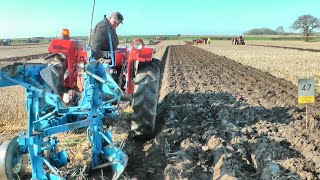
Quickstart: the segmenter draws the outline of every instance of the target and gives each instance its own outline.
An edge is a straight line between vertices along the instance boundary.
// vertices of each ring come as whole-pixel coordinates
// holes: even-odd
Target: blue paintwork
[[[67,154],[65,150],[57,151],[58,141],[55,137],[51,137],[52,135],[80,128],[87,127],[87,135],[89,140],[92,145],[92,156],[91,169],[100,166],[106,161],[109,162],[114,172],[114,178],[118,178],[123,171],[127,163],[127,156],[120,149],[116,147],[112,141],[112,135],[110,131],[103,129],[103,117],[112,117],[107,119],[117,119],[116,109],[111,103],[118,102],[121,96],[121,91],[108,72],[109,64],[103,64],[90,57],[89,63],[85,65],[85,72],[83,76],[85,77],[84,89],[81,95],[81,99],[77,105],[70,106],[66,106],[59,95],[55,93],[45,82],[40,75],[40,71],[48,66],[45,64],[19,64],[17,63],[0,68],[0,87],[16,85],[23,86],[26,90],[26,107],[28,114],[28,129],[26,133],[22,133],[18,139],[19,147],[19,152],[22,154],[28,153],[31,164],[32,172],[32,178],[41,180],[46,179],[65,179],[59,175],[55,168],[59,168],[67,164]],[[43,172],[46,165],[53,172],[49,173]],[[50,157],[43,157],[44,152],[50,153]],[[100,159],[104,156],[104,160]]]

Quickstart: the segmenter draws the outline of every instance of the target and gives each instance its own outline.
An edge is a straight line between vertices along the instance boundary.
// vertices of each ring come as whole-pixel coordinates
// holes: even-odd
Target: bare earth
[[[320,68],[319,64],[320,54],[320,43],[310,43],[313,45],[307,44],[306,46],[306,42],[292,42],[290,45],[289,42],[255,41],[251,42],[247,42],[247,45],[243,46],[237,46],[231,45],[230,41],[215,41],[210,45],[205,45],[197,46],[203,49],[207,50],[218,55],[224,56],[228,58],[232,59],[244,65],[252,66],[253,67],[269,73],[279,78],[283,78],[297,85],[298,79],[305,78],[310,78],[314,77],[318,79],[320,78]]]
[[[214,42],[210,45],[193,46],[185,45],[176,41],[164,41],[157,45],[157,52],[154,57],[161,60],[162,77],[157,121],[159,122],[156,138],[146,142],[136,141],[127,135],[130,119],[130,112],[115,129],[115,137],[125,137],[126,145],[124,149],[129,157],[128,165],[122,178],[127,179],[274,179],[320,179],[320,158],[319,103],[311,106],[308,116],[311,122],[308,131],[305,127],[305,106],[297,106],[297,93],[296,78],[302,76],[314,76],[318,71],[319,64],[315,61],[319,59],[318,52],[260,46],[233,46],[227,42]],[[19,119],[26,117],[23,113],[23,89],[14,90],[19,96],[11,95],[10,101],[16,102],[6,106],[6,98],[1,97],[1,106],[6,108],[8,113],[2,112],[0,118],[0,142],[11,137],[18,132],[21,128],[10,130],[12,124],[6,124],[9,115],[14,120],[15,114],[19,114]],[[82,147],[72,151],[71,159],[82,158],[88,153],[88,147]],[[301,64],[304,59],[308,62],[308,68],[301,70],[302,75],[291,69],[301,69]],[[68,173],[69,179],[86,179],[91,177],[83,176],[73,176]],[[1,96],[4,92],[8,96],[15,87],[6,91],[0,89]],[[75,171],[80,173],[81,167],[69,165],[68,169],[79,169]],[[289,47],[304,48],[298,45],[294,45]],[[13,107],[18,107],[19,111],[15,112]],[[288,74],[276,73],[281,70]],[[100,174],[93,177],[101,179]],[[286,62],[289,67],[284,69]],[[320,100],[317,94],[317,103]]]
[[[32,45],[23,45],[5,46],[0,46],[0,59],[15,57],[25,56],[39,54],[48,52],[48,44],[36,44]]]

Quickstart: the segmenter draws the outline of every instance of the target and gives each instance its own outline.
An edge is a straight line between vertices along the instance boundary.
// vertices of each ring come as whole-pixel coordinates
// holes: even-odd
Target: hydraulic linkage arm
[[[111,131],[103,126],[104,122],[117,119],[117,113],[114,104],[118,102],[121,96],[121,91],[108,72],[109,65],[90,58],[88,62],[83,68],[84,87],[82,91],[78,91],[78,101],[71,105],[67,105],[62,99],[59,88],[55,88],[59,83],[59,64],[23,63],[16,63],[3,66],[0,67],[0,87],[19,85],[24,87],[26,91],[26,109],[28,113],[28,130],[17,137],[3,143],[0,147],[0,179],[13,179],[23,171],[24,156],[28,153],[32,171],[32,179],[65,179],[56,169],[66,165],[68,161],[66,150],[58,151],[58,139],[52,135],[59,133],[77,129],[87,127],[87,135],[92,147],[92,160],[90,165],[92,169],[104,167],[106,165],[111,165],[113,172],[113,179],[119,178],[127,163],[127,156],[113,143]],[[44,166],[47,166],[50,171],[44,171]],[[10,150],[17,149],[13,152]]]

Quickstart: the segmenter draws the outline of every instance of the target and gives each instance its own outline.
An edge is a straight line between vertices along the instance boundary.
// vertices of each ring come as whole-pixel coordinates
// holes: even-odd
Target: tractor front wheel
[[[134,92],[133,96],[132,105],[133,112],[132,117],[132,122],[131,129],[136,137],[146,139],[152,138],[155,132],[157,108],[159,92],[160,66],[160,61],[154,58],[151,62],[141,63],[139,64],[135,78],[134,82],[135,82]]]

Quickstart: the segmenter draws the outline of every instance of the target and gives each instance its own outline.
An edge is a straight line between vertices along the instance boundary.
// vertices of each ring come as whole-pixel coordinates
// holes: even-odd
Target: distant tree
[[[249,35],[276,35],[277,33],[277,32],[271,29],[267,28],[256,28],[252,29],[244,33],[244,34]]]
[[[284,35],[285,34],[285,30],[284,30],[283,26],[278,26],[280,27],[277,27],[276,31],[278,35]]]
[[[306,41],[309,41],[309,37],[314,29],[319,28],[320,28],[320,20],[317,18],[309,14],[305,15],[303,15],[298,17],[298,18],[291,26],[291,27],[293,30],[297,30],[301,29],[302,30]]]

